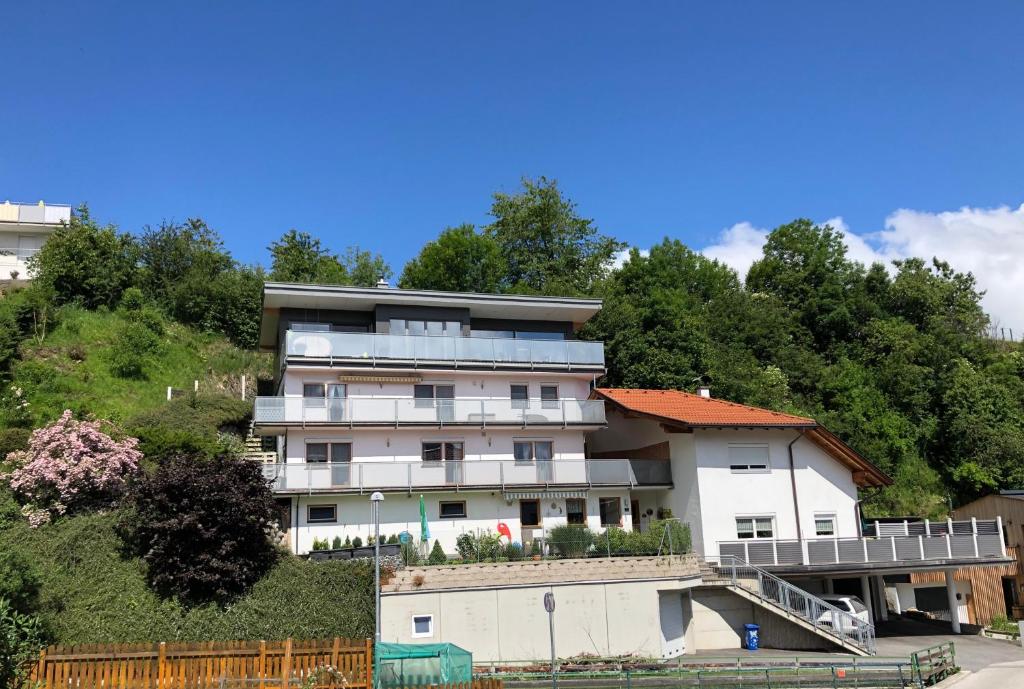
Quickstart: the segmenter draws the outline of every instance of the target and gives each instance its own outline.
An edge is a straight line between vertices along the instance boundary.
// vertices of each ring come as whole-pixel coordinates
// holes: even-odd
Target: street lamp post
[[[379,491],[373,493],[370,497],[372,513],[374,524],[375,566],[375,643],[381,642],[381,601],[380,578],[380,534],[379,530],[380,518],[380,505],[384,498],[383,494]]]

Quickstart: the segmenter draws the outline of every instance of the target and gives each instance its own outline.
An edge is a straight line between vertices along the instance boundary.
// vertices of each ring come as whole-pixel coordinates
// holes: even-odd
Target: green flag
[[[423,495],[420,495],[419,506],[421,525],[421,541],[428,542],[431,536],[427,519],[425,503]]]

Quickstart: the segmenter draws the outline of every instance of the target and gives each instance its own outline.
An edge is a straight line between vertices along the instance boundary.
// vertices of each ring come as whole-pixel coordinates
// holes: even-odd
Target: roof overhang
[[[260,342],[261,349],[276,346],[279,313],[281,308],[294,308],[369,312],[382,305],[418,306],[468,309],[472,318],[493,318],[563,322],[582,324],[599,312],[603,302],[598,299],[517,295],[503,295],[386,288],[372,288],[292,283],[268,282],[264,284]]]
[[[790,422],[775,424],[747,425],[741,424],[692,424],[680,420],[627,407],[614,399],[595,390],[590,397],[604,399],[607,408],[615,409],[626,417],[647,418],[658,421],[666,432],[691,432],[695,430],[797,430],[831,456],[852,470],[854,483],[860,488],[889,486],[893,483],[892,478],[828,430],[813,420],[803,423]]]

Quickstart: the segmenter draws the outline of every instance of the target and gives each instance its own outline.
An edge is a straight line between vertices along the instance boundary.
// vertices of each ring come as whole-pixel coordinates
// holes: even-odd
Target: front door
[[[630,503],[631,518],[633,531],[641,531],[641,520],[640,509],[638,500],[631,500]]]
[[[352,454],[351,443],[331,443],[330,449],[331,481],[331,486],[348,486],[351,482],[351,462]]]

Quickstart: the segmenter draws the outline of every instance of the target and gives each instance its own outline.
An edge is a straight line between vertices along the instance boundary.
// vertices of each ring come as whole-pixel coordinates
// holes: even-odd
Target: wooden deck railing
[[[336,675],[324,673],[315,682],[316,687],[345,687],[349,689],[372,689],[373,656],[371,640],[335,638],[313,640],[200,642],[194,643],[95,644],[50,646],[42,651],[31,678],[42,689],[216,689],[235,687],[257,689],[284,689],[304,683],[321,668],[332,666],[345,680]]]

